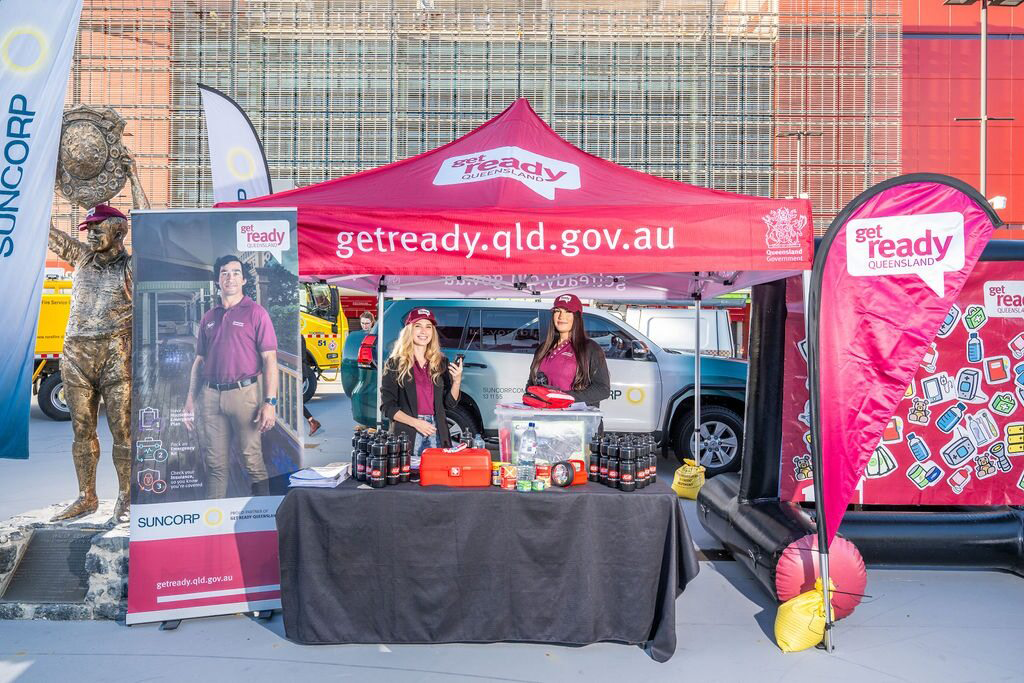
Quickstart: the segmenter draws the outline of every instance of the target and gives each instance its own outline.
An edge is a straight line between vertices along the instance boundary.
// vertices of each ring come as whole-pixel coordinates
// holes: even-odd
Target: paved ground
[[[113,622],[0,622],[0,681],[207,681],[325,679],[426,682],[462,680],[529,681],[806,681],[1024,681],[1024,579],[995,572],[870,569],[868,590],[872,597],[837,627],[835,654],[816,651],[785,655],[773,644],[774,605],[741,566],[726,561],[701,563],[701,573],[677,601],[678,650],[667,664],[652,663],[638,648],[606,644],[575,648],[512,644],[423,646],[298,646],[284,639],[280,615],[269,622],[258,622],[239,615],[186,621],[177,631],[163,632],[153,625],[129,627]],[[32,423],[33,456],[26,462],[0,460],[0,518],[73,496],[75,485],[70,462],[70,426],[50,421],[34,409]],[[337,390],[324,392],[309,406],[327,429],[307,450],[308,463],[327,463],[343,452],[351,421],[346,397]],[[100,494],[107,497],[115,492],[112,469],[105,458],[100,471]],[[695,521],[691,505],[687,515],[699,548],[718,546]],[[109,432],[101,434],[105,454],[109,452]],[[667,462],[662,464],[663,477],[671,472]]]

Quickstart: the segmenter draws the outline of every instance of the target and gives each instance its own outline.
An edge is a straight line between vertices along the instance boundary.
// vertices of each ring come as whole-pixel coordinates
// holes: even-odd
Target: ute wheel
[[[447,420],[450,434],[453,442],[463,441],[470,442],[475,434],[482,433],[482,428],[477,423],[475,419],[467,408],[461,405],[458,405],[453,408],[446,409]]]
[[[64,394],[64,385],[59,371],[47,376],[41,381],[37,397],[38,406],[46,416],[56,421],[67,421],[71,419],[70,410],[66,402]]]
[[[302,387],[303,393],[303,401],[308,402],[315,395],[318,379],[316,371],[310,364],[303,363],[303,383]]]
[[[706,468],[706,476],[711,477],[724,472],[736,471],[740,468],[743,433],[743,420],[734,410],[718,405],[702,406],[701,453],[700,463]],[[693,426],[694,419],[692,413],[681,420],[676,431],[674,441],[674,450],[681,463],[683,459],[694,459]]]

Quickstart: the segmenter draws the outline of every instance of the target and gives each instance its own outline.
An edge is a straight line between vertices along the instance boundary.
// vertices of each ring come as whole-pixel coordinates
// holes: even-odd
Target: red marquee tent
[[[463,287],[447,287],[446,296],[493,296],[496,287],[525,279],[524,272],[545,284],[526,290],[552,292],[559,273],[624,273],[633,290],[616,289],[618,298],[683,299],[698,291],[705,297],[810,268],[812,253],[811,207],[807,200],[775,200],[715,191],[641,173],[585,153],[558,136],[522,98],[494,118],[464,136],[424,154],[356,174],[220,207],[298,207],[300,276],[347,280],[348,287],[375,293],[380,276],[390,276],[389,294],[440,295],[436,289],[457,282]],[[603,285],[577,280],[573,290],[585,297]]]

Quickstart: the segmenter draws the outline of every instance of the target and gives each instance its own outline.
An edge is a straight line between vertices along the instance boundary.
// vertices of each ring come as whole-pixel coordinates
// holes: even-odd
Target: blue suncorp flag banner
[[[64,100],[83,0],[3,0],[0,4],[0,192],[0,291],[4,292],[4,305],[0,307],[0,346],[6,351],[0,355],[0,434],[0,458],[27,458],[32,366],[54,184],[55,171]]]

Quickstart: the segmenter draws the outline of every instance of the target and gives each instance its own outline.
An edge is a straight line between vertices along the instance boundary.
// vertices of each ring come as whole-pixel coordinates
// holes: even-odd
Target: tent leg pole
[[[698,290],[694,295],[695,303],[695,349],[694,372],[694,435],[693,439],[695,464],[699,466],[703,464],[701,456],[701,353],[701,294]]]
[[[814,497],[819,557],[819,575],[822,581],[825,618],[825,628],[823,642],[824,649],[828,652],[834,652],[833,629],[828,550],[828,542],[823,491],[823,466],[818,439],[820,432],[820,393],[818,367],[817,319],[820,302],[819,293],[811,291],[811,271],[804,271],[802,279],[804,299],[805,327],[805,340],[807,344],[807,357],[811,410],[811,427],[812,437],[811,448],[814,464]]]
[[[377,363],[376,386],[377,425],[380,429],[383,425],[383,420],[381,412],[382,392],[383,358],[384,341],[383,337],[384,323],[384,294],[386,291],[386,286],[384,283],[384,277],[382,276],[379,281],[377,299]]]

